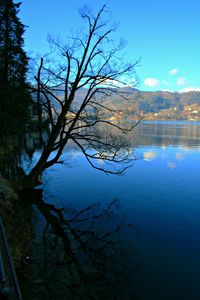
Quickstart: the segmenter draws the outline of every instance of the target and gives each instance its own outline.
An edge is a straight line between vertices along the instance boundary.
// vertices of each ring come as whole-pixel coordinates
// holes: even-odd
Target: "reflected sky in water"
[[[199,168],[200,164],[200,122],[166,122],[143,122],[132,134],[127,137],[127,147],[133,149],[137,158],[132,168],[128,169],[124,176],[106,175],[91,168],[81,153],[72,145],[67,148],[63,157],[66,164],[54,166],[43,174],[43,185],[44,189],[43,196],[46,202],[56,204],[57,207],[68,207],[83,208],[92,203],[99,202],[105,204],[116,198],[120,200],[122,208],[125,212],[129,221],[135,224],[135,233],[126,238],[133,240],[139,252],[138,261],[140,268],[137,274],[137,282],[139,299],[200,299],[199,283],[200,273],[200,194],[199,186],[200,178]],[[37,159],[37,152],[34,158]]]

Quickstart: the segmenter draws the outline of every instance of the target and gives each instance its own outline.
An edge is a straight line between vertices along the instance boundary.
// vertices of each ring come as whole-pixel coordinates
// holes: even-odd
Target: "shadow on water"
[[[133,230],[130,225],[126,223],[126,219],[120,208],[118,200],[114,200],[105,207],[94,204],[79,211],[71,209],[59,209],[43,201],[41,189],[28,190],[17,193],[13,187],[24,171],[20,167],[22,155],[31,161],[35,149],[39,149],[40,145],[37,133],[31,129],[31,135],[27,133],[25,138],[15,140],[11,137],[7,137],[1,145],[0,165],[1,169],[0,186],[0,213],[5,225],[17,272],[18,278],[22,291],[23,299],[135,299],[134,273],[135,269],[135,254],[134,247],[122,238],[129,230]]]

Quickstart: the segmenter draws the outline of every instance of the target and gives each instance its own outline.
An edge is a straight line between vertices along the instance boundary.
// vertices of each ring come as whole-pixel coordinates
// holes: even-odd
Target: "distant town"
[[[144,119],[149,120],[163,120],[161,119],[168,120],[166,119],[173,120],[183,120],[196,121],[200,120],[200,106],[195,104],[191,105],[184,106],[184,110],[180,110],[175,107],[174,108],[166,109],[161,110],[157,112],[141,113],[142,114]]]
[[[129,89],[126,94],[122,94],[127,98],[120,101],[120,97],[116,95],[103,100],[104,105],[109,105],[110,108],[118,111],[114,115],[110,115],[110,119],[136,119],[139,117],[146,120],[183,120],[196,121],[200,120],[200,92],[175,93],[167,92],[159,91],[161,92],[143,92],[136,90],[132,90],[132,93]]]

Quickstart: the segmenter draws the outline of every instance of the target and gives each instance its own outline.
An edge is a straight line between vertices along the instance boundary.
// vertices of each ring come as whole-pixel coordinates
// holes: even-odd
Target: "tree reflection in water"
[[[112,201],[104,210],[98,205],[93,205],[78,212],[74,210],[62,209],[58,209],[54,206],[43,202],[40,190],[36,190],[36,192],[32,198],[33,206],[37,208],[41,214],[43,220],[38,225],[40,228],[39,233],[32,244],[32,255],[28,263],[28,267],[31,279],[27,287],[27,293],[30,300],[30,290],[31,292],[31,299],[128,299],[134,299],[134,253],[133,247],[120,240],[120,234],[132,226],[127,224],[118,204],[117,200]]]
[[[27,160],[31,158],[35,147],[39,148],[37,135],[32,133],[29,137],[29,143],[24,140],[18,140],[15,144],[10,136],[5,138],[6,143],[1,143],[1,151],[0,164],[1,168],[0,187],[0,214],[4,221],[8,235],[9,243],[12,250],[19,281],[24,299],[134,299],[134,274],[135,266],[134,262],[135,252],[133,247],[122,240],[122,235],[133,228],[126,222],[125,217],[121,211],[118,200],[112,201],[107,207],[103,208],[96,204],[79,211],[68,209],[59,209],[52,205],[45,203],[42,199],[42,190],[23,190],[13,189],[16,184],[20,184],[20,177],[23,177],[23,171],[20,167],[22,153]]]

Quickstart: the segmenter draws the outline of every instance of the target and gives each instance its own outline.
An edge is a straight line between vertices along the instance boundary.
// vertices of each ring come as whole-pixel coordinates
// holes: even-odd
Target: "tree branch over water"
[[[104,5],[95,16],[90,13],[86,9],[81,12],[81,17],[85,21],[87,28],[83,36],[73,36],[66,45],[54,39],[49,38],[52,49],[54,48],[52,64],[47,61],[46,56],[42,58],[39,65],[39,69],[35,77],[36,83],[37,101],[39,117],[39,123],[41,122],[43,109],[46,113],[50,121],[51,131],[50,135],[39,160],[26,179],[33,182],[37,180],[38,176],[47,168],[58,162],[66,145],[71,140],[78,146],[92,166],[109,174],[121,174],[127,167],[127,162],[134,158],[127,152],[123,152],[123,146],[113,140],[98,134],[98,126],[101,122],[106,126],[116,127],[120,132],[126,133],[132,130],[136,125],[127,127],[121,124],[119,117],[119,112],[102,103],[103,98],[115,95],[126,98],[123,91],[124,83],[124,77],[126,80],[135,80],[135,68],[139,62],[129,63],[125,63],[120,54],[126,43],[120,42],[116,47],[110,38],[111,34],[116,30],[116,25],[110,26],[109,21],[106,20],[106,8]],[[109,164],[109,168],[99,167],[94,161],[102,159],[106,162],[126,162],[126,165],[118,168],[115,163],[113,168]],[[104,113],[107,112],[116,120],[113,123]],[[91,149],[96,151],[91,156]],[[99,116],[103,110],[103,115]]]

